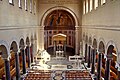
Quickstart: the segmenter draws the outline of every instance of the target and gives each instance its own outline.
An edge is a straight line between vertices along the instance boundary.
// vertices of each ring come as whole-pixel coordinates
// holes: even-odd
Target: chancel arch
[[[75,21],[75,26],[79,26],[79,24],[76,14],[70,9],[66,7],[62,6],[57,6],[53,7],[47,10],[44,14],[41,20],[40,25],[45,27],[44,22],[49,13],[51,13],[53,11],[60,9],[60,10],[64,10],[68,12],[74,17]]]
[[[67,35],[66,37],[66,41],[65,39],[64,43],[66,47],[66,52],[68,52],[68,55],[74,55],[75,53],[74,54],[75,48],[75,20],[72,14],[71,15],[68,11],[60,9],[56,9],[58,10],[55,10],[49,13],[46,17],[44,23],[45,27],[44,28],[45,39],[44,37],[45,43],[44,42],[45,49],[49,52],[49,53],[53,53],[54,52],[50,52],[48,51],[52,51],[53,49],[54,44],[53,43],[53,37],[56,35],[60,37],[59,34]],[[62,44],[63,46],[63,41],[59,40],[60,41],[55,44],[57,45]],[[60,39],[62,38],[57,38]],[[71,52],[73,53],[70,53]]]

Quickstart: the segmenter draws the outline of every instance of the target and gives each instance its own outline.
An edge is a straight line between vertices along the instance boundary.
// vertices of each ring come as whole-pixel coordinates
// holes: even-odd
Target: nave
[[[23,79],[26,80],[94,80],[94,77],[91,77],[91,75],[90,70],[87,70],[87,68],[85,68],[84,64],[81,64],[81,59],[80,61],[79,59],[80,62],[72,61],[70,61],[64,57],[60,57],[56,56],[58,57],[52,57],[50,61],[45,61],[45,63],[40,63],[40,60],[37,60],[35,64],[33,64],[33,67],[32,65],[30,70],[29,68],[25,76],[23,76]]]

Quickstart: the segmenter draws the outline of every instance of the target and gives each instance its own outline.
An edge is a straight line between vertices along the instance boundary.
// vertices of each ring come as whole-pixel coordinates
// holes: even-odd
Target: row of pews
[[[73,70],[69,70],[71,71],[67,71],[66,70],[65,75],[66,80],[92,80],[92,79],[88,71],[83,71]]]
[[[51,80],[51,71],[47,70],[35,70],[32,69],[28,70],[28,72],[24,80]]]

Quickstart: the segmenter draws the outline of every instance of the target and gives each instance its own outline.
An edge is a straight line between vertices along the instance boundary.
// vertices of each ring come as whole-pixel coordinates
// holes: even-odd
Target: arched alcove
[[[4,74],[5,76],[5,66],[3,58],[8,58],[8,54],[7,49],[4,45],[0,45],[0,78],[3,79],[5,78]]]
[[[92,45],[92,39],[93,38],[89,37],[89,45]]]
[[[110,66],[110,72],[109,70],[110,76],[110,80],[117,80],[118,76],[117,75],[117,68],[115,67],[117,59],[117,50],[115,46],[111,44],[111,45],[108,46],[107,51],[107,61],[109,61],[109,59],[112,61],[107,64]],[[105,68],[108,69],[108,67]]]
[[[26,65],[27,69],[29,65],[29,56],[30,58],[29,53],[30,55],[29,51],[30,41],[28,36],[26,39],[26,45],[25,49],[26,59]]]
[[[105,63],[106,59],[104,58],[105,52],[105,45],[103,41],[100,41],[98,47],[99,55],[98,58],[99,58],[98,62],[99,60],[98,65],[100,64],[102,65],[101,68],[101,69],[100,72],[101,70],[100,74],[104,79],[105,75],[105,65],[106,61]],[[100,66],[98,66],[98,67],[99,67]]]
[[[14,78],[16,74],[16,70],[15,66],[19,66],[15,64],[16,62],[15,57],[17,53],[18,49],[18,46],[16,42],[14,40],[11,44],[10,49],[11,58],[10,59],[10,68],[11,78],[13,79]]]
[[[19,55],[20,67],[20,71],[23,71],[23,55],[21,50],[24,49],[25,45],[24,40],[25,39],[21,38],[19,44],[20,51]]]
[[[97,40],[95,39],[93,39],[93,48],[96,49],[97,49]]]

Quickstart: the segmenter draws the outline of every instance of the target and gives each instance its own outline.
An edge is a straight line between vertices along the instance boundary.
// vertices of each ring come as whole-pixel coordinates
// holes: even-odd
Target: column
[[[107,55],[106,65],[105,72],[105,80],[110,80],[110,68],[112,57],[111,55]]]
[[[90,68],[90,57],[91,51],[91,47],[89,45],[89,47],[88,50],[89,48],[88,53],[88,68]]]
[[[80,42],[80,51],[79,49],[80,53],[80,56],[83,56],[82,47],[82,42]]]
[[[79,54],[79,34],[78,36],[79,32],[79,26],[75,26],[76,30],[75,28],[75,34],[76,32],[75,37],[76,38],[75,41],[76,45],[75,47],[76,51],[75,49],[75,54]]]
[[[99,53],[98,56],[98,62],[97,75],[97,80],[101,80],[101,74],[102,62],[102,53]]]
[[[66,41],[64,41],[64,56],[67,56],[65,55],[66,53]]]
[[[30,48],[31,47],[27,46],[27,50],[28,60],[28,66],[30,69],[31,65],[31,57],[30,52]]]
[[[6,80],[11,80],[10,69],[10,64],[9,57],[6,59],[4,59],[5,67]]]
[[[91,73],[94,74],[95,72],[95,61],[96,49],[93,49],[92,58],[92,66]]]
[[[118,75],[118,80],[120,80],[120,66],[118,67],[118,72],[117,75]],[[120,65],[120,64],[119,64]]]
[[[87,44],[85,44],[85,62],[87,62],[87,51],[88,47],[87,49]]]
[[[54,55],[55,57],[56,49],[56,42],[55,41],[53,42],[54,46]]]
[[[20,80],[20,72],[19,59],[19,53],[16,52],[15,55],[15,61],[16,73],[16,80]]]
[[[33,63],[33,43],[30,48],[31,59],[31,63]]]
[[[22,58],[23,70],[23,74],[26,74],[26,57],[24,49],[21,49]]]

